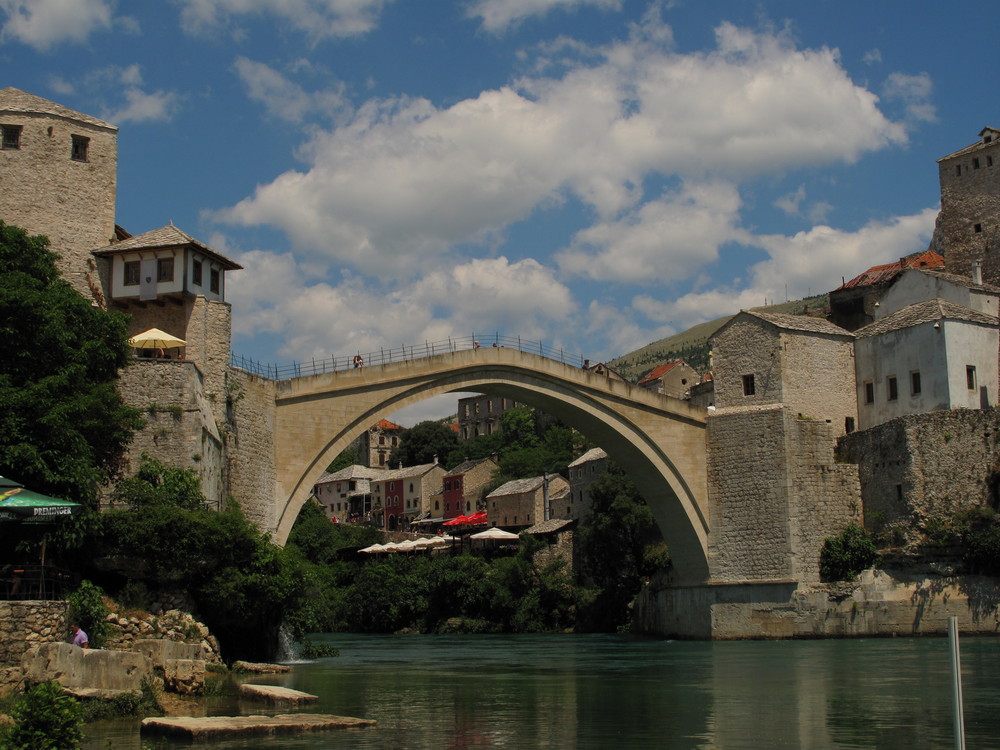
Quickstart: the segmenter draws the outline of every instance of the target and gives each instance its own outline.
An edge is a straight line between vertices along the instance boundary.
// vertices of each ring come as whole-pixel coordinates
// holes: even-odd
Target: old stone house
[[[487,513],[489,525],[511,530],[527,528],[535,524],[559,515],[552,510],[558,509],[569,492],[569,483],[559,475],[547,475],[509,481],[492,492],[487,497]]]
[[[196,471],[208,501],[219,507],[225,499],[228,469],[222,429],[233,394],[228,388],[232,313],[225,299],[225,273],[241,267],[172,225],[134,237],[116,224],[117,127],[23,91],[10,87],[0,90],[0,220],[48,237],[62,276],[98,307],[120,309],[130,314],[129,335],[156,327],[185,341],[182,359],[140,360],[123,372],[118,386],[124,400],[146,414],[146,427],[137,432],[126,457],[125,473],[135,469],[141,453],[148,453],[168,464]],[[272,519],[261,517],[252,519],[267,529]]]
[[[637,385],[648,390],[675,398],[683,399],[688,397],[693,386],[700,382],[701,378],[696,370],[682,360],[675,360],[655,367],[638,381]]]
[[[446,520],[473,513],[481,509],[479,505],[480,495],[499,467],[494,456],[480,459],[466,460],[443,475],[443,483],[440,493],[442,504],[428,511],[435,518],[440,517]]]
[[[359,461],[363,461],[368,467],[377,468],[387,468],[392,451],[398,446],[405,428],[387,419],[380,419],[354,441],[351,446],[354,450]]]
[[[339,523],[364,519],[371,511],[373,503],[371,483],[385,475],[387,471],[383,469],[374,469],[356,464],[332,473],[324,472],[314,486],[313,494],[331,520]]]
[[[566,519],[579,519],[584,518],[590,514],[592,507],[590,488],[593,482],[604,475],[607,469],[608,459],[607,453],[602,448],[594,448],[589,450],[568,465],[570,490],[564,513],[560,513],[559,517]]]
[[[741,311],[712,336],[715,401],[716,408],[759,406],[782,404],[800,416],[832,424],[836,435],[854,430],[857,418],[853,334],[819,318],[755,311]]]
[[[501,429],[501,421],[503,414],[511,409],[523,406],[512,399],[490,395],[476,395],[458,399],[458,434],[460,442],[468,442],[480,436],[490,435]]]
[[[376,511],[381,508],[381,525],[385,530],[394,531],[409,525],[429,509],[432,492],[441,485],[445,469],[435,461],[431,463],[391,470],[371,482],[373,500]]]

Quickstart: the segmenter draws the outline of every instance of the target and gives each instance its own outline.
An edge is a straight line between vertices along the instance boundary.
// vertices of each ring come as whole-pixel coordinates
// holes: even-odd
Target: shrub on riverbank
[[[820,572],[822,580],[830,582],[852,580],[864,570],[874,565],[879,557],[875,544],[864,529],[852,524],[845,529],[840,535],[826,539],[820,553]]]

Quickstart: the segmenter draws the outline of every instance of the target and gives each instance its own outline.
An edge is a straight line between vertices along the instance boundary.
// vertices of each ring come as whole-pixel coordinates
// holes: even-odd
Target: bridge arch
[[[275,539],[283,545],[299,512],[326,466],[368,427],[382,417],[439,394],[464,391],[485,392],[536,406],[586,434],[629,472],[649,504],[669,546],[678,581],[693,582],[708,580],[708,515],[704,411],[684,401],[667,397],[576,367],[511,348],[464,350],[410,361],[295,378],[278,382],[275,417]]]

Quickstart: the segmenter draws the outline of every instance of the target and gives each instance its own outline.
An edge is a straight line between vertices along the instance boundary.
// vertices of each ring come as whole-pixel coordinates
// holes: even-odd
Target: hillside
[[[628,379],[635,382],[657,365],[676,359],[683,359],[700,372],[709,371],[709,338],[734,316],[729,315],[699,324],[687,330],[652,343],[610,361],[607,364]],[[826,317],[830,311],[828,294],[823,294],[800,300],[796,300],[774,305],[756,307],[751,309],[788,314],[806,314],[818,317]]]

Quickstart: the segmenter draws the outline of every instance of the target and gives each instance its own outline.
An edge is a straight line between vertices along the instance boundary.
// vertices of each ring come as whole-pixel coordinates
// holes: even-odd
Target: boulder
[[[206,662],[202,659],[167,659],[164,668],[164,689],[183,695],[202,695],[205,691]]]
[[[286,665],[263,663],[258,663],[243,661],[235,661],[232,666],[233,672],[258,673],[286,673],[291,671],[291,667]]]

